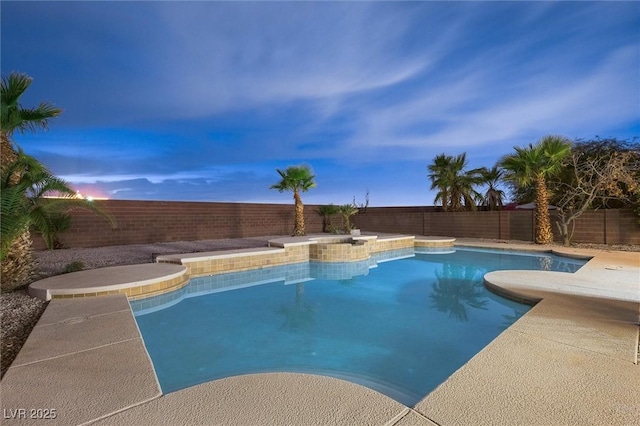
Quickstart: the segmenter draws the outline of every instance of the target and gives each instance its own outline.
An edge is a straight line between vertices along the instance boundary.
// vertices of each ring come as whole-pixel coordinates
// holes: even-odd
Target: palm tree
[[[358,213],[358,209],[355,205],[351,204],[347,204],[338,206],[338,213],[342,216],[343,220],[343,229],[345,234],[350,234],[351,228],[350,217]]]
[[[428,166],[428,170],[432,173],[428,175],[432,182],[431,189],[438,189],[434,202],[436,205],[440,201],[445,211],[476,210],[476,200],[482,197],[473,187],[482,183],[481,169],[465,170],[467,165],[466,152],[455,157],[440,154],[434,158],[433,164]]]
[[[553,237],[548,209],[549,205],[549,192],[547,186],[547,180],[561,171],[563,162],[566,156],[570,154],[572,145],[568,139],[560,136],[548,135],[539,140],[535,145],[529,144],[527,148],[515,147],[515,154],[505,156],[500,160],[499,164],[505,171],[504,179],[512,182],[519,186],[535,186],[535,242],[539,244],[549,244],[553,242]]]
[[[292,191],[295,204],[295,216],[293,236],[301,236],[305,235],[304,214],[304,207],[300,196],[300,192],[305,192],[311,188],[315,187],[314,176],[310,167],[304,165],[302,166],[290,166],[285,171],[278,169],[276,170],[281,177],[281,181],[271,186],[270,189],[276,189],[280,192],[287,191]]]
[[[338,207],[332,203],[328,205],[323,205],[318,207],[316,211],[323,219],[323,232],[330,232],[333,227],[332,226],[331,216],[332,216],[338,213]]]
[[[11,138],[16,131],[23,133],[28,131],[47,130],[50,119],[60,115],[62,111],[51,104],[46,102],[41,102],[37,108],[23,108],[20,102],[20,97],[30,86],[32,79],[25,74],[13,72],[8,76],[2,76],[0,87],[0,166],[3,171],[18,160],[15,141]],[[33,257],[31,247],[31,237],[27,227],[19,228],[26,231],[19,235],[12,235],[11,243],[2,259],[2,286],[5,287],[5,282],[17,287],[26,282],[32,274],[33,266]],[[27,200],[17,200],[25,195],[16,188],[2,193],[3,203],[3,214],[5,218],[14,217],[7,209],[15,208],[20,209]],[[8,178],[15,184],[21,177],[17,175],[9,175]],[[3,225],[3,242],[4,240],[4,223]]]
[[[498,183],[502,177],[503,171],[498,168],[498,166],[495,166],[490,169],[485,168],[481,170],[481,174],[484,184],[488,186],[488,188],[483,197],[483,203],[490,211],[497,210],[501,210],[503,206],[504,191],[497,188]]]
[[[433,164],[428,166],[428,170],[431,172],[428,176],[432,182],[430,190],[439,189],[434,200],[434,204],[441,203],[444,211],[447,211],[449,206],[449,194],[451,162],[452,157],[448,156],[443,153],[434,157]]]
[[[21,286],[29,279],[33,271],[33,260],[31,250],[31,227],[41,233],[48,248],[53,248],[55,235],[58,229],[60,218],[68,216],[67,212],[75,208],[83,208],[99,213],[113,224],[113,219],[92,202],[76,198],[76,194],[66,182],[54,176],[40,163],[34,158],[18,150],[15,161],[2,168],[0,175],[0,224],[1,228],[0,245],[0,260],[2,264],[2,289],[7,290]],[[53,194],[57,198],[45,198]],[[21,250],[15,250],[18,245]]]
[[[51,104],[46,102],[41,102],[38,107],[28,109],[21,106],[19,101],[24,92],[27,90],[32,82],[32,78],[25,74],[13,72],[8,76],[2,76],[0,95],[1,99],[0,127],[1,149],[1,165],[4,166],[15,161],[16,157],[15,142],[11,139],[15,131],[22,133],[29,131],[46,130],[49,124],[49,120],[61,114],[62,111]]]

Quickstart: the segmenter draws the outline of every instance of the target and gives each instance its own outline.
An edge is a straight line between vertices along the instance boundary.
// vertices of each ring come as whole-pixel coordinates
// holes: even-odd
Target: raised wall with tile
[[[392,238],[380,239],[376,240],[371,250],[372,253],[409,248],[413,248],[415,239],[413,236],[402,236],[404,237]]]
[[[319,242],[308,247],[310,260],[322,262],[348,262],[368,259],[370,256],[370,251],[364,242],[361,244],[354,244],[347,242],[343,242],[325,243]]]
[[[125,294],[130,300],[134,300],[173,292],[185,286],[189,283],[189,277],[187,273],[183,273],[176,277],[163,279],[151,284],[139,286],[132,286],[116,290],[89,292],[85,293],[65,294],[55,294],[50,297],[53,299],[64,299],[90,297],[120,294]]]
[[[447,244],[453,246],[454,239],[422,237],[385,235],[365,235],[363,236],[289,237],[270,239],[268,247],[176,254],[157,255],[156,262],[166,264],[155,267],[154,274],[159,267],[163,274],[143,279],[138,275],[143,269],[147,274],[151,265],[135,265],[127,268],[131,278],[136,277],[136,281],[127,283],[117,282],[108,283],[107,276],[122,277],[122,272],[103,270],[101,275],[85,288],[69,287],[69,280],[51,277],[32,284],[29,289],[29,293],[46,300],[50,298],[74,298],[124,293],[131,300],[173,293],[164,298],[167,302],[175,300],[184,294],[183,289],[191,279],[206,276],[205,283],[198,281],[197,291],[214,291],[234,285],[243,285],[244,281],[235,277],[227,278],[229,272],[240,273],[251,272],[247,285],[275,278],[291,283],[298,283],[313,278],[349,279],[357,275],[366,275],[371,265],[381,261],[414,256],[414,242]],[[89,277],[90,271],[82,271],[75,275],[76,280],[84,275],[84,280],[93,281]],[[145,308],[153,308],[151,304]]]
[[[200,253],[196,256],[184,255],[168,255],[158,256],[157,262],[181,264],[187,268],[187,274],[191,277],[196,277],[215,274],[244,271],[261,268],[292,264],[309,261],[309,250],[308,245],[295,245],[279,249],[266,248],[259,251],[236,250],[227,252]]]

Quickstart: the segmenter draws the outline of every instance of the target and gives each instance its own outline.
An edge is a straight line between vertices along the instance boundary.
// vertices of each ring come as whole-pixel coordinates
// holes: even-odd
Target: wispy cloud
[[[549,67],[542,73],[532,64],[534,71],[500,79],[502,73],[498,71],[506,65],[498,63],[487,64],[480,68],[467,70],[459,78],[455,75],[449,81],[443,81],[436,87],[419,88],[412,97],[402,99],[395,104],[372,107],[369,103],[361,108],[354,134],[349,143],[353,151],[365,152],[360,158],[374,160],[380,154],[375,150],[388,147],[410,148],[411,155],[430,158],[435,150],[456,149],[460,151],[477,146],[492,146],[507,149],[514,145],[531,142],[548,133],[564,134],[569,137],[589,138],[636,122],[640,116],[640,106],[637,101],[637,95],[640,91],[640,82],[637,76],[638,52],[637,45],[626,45],[607,53],[592,64],[579,61],[559,70]],[[406,155],[406,151],[396,151],[401,155]]]
[[[116,197],[283,201],[283,196],[267,189],[273,182],[275,168],[307,161],[316,167],[321,185],[307,196],[311,201],[346,201],[370,188],[373,202],[396,201],[401,187],[409,204],[428,204],[425,167],[437,152],[470,153],[470,159],[488,166],[514,146],[532,142],[547,133],[559,133],[571,137],[618,136],[624,138],[640,131],[638,97],[640,90],[640,15],[636,4],[620,2],[140,2],[2,2],[2,66],[31,73],[36,81],[23,101],[26,106],[50,99],[66,110],[47,134],[19,135],[19,143],[61,175],[79,185],[97,185]]]
[[[178,116],[196,116],[272,103],[280,104],[298,100],[330,100],[346,95],[389,86],[409,79],[427,65],[425,58],[401,56],[401,40],[405,30],[400,13],[382,14],[372,4],[356,3],[333,4],[331,8],[318,4],[298,4],[294,6],[276,3],[198,3],[186,9],[170,2],[160,5],[161,27],[168,36],[167,42],[158,44],[152,53],[152,61],[159,65],[156,77],[165,89],[162,94],[150,95],[152,99],[170,99],[170,104],[158,103],[157,107],[179,105]]]

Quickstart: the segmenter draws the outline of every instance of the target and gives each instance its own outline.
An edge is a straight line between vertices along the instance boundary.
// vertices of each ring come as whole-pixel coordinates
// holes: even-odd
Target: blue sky
[[[48,2],[1,2],[1,67],[3,76],[14,70],[33,76],[34,82],[21,101],[26,108],[46,99],[65,110],[46,133],[15,135],[17,144],[86,194],[124,199],[291,203],[291,196],[268,188],[279,180],[275,169],[300,164],[312,165],[318,186],[302,196],[308,204],[363,202],[368,189],[372,206],[433,205],[426,168],[438,153],[456,155],[466,151],[470,168],[494,165],[498,158],[549,133],[586,139],[598,136],[626,139],[640,135],[640,2]]]

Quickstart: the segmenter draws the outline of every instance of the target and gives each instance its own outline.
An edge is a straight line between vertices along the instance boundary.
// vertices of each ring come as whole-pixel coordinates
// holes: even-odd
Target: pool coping
[[[115,332],[125,324],[136,324],[131,309],[123,309],[124,295],[66,300],[53,300],[2,381],[4,414],[22,408],[58,409],[55,421],[62,424],[165,424],[186,423],[253,424],[469,424],[546,423],[563,424],[594,423],[627,424],[640,415],[640,398],[633,390],[640,382],[640,368],[637,364],[639,302],[597,297],[561,294],[553,289],[515,288],[510,291],[543,300],[414,407],[410,408],[366,388],[341,380],[305,374],[277,373],[240,376],[207,383],[162,396],[141,338],[130,334],[121,336]],[[605,285],[630,284],[625,281],[626,273],[640,275],[640,254],[570,249],[567,254],[595,256],[573,278],[580,281],[588,278]],[[545,247],[487,243],[480,241],[457,241],[455,245],[548,251]],[[73,336],[96,336],[95,341],[84,346],[74,341]],[[38,423],[35,419],[6,419],[7,424]],[[87,400],[92,395],[104,395],[96,400]],[[57,342],[56,337],[66,336],[67,341]],[[625,273],[622,281],[615,276],[621,272]]]

